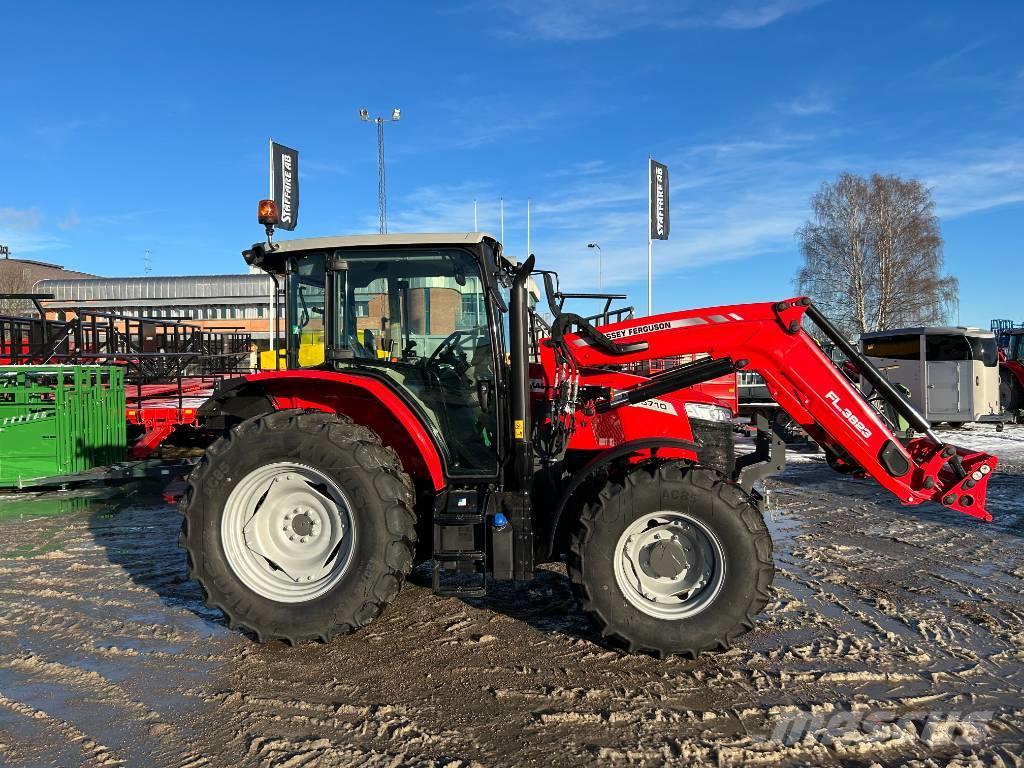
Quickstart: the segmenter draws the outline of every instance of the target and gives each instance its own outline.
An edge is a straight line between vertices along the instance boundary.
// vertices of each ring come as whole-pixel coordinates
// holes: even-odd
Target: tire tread
[[[179,542],[187,552],[188,578],[200,581],[206,606],[222,611],[230,628],[248,631],[260,642],[280,640],[292,645],[307,640],[330,641],[334,636],[353,632],[372,622],[397,596],[412,568],[417,539],[413,484],[395,451],[383,445],[375,432],[342,415],[301,409],[286,409],[244,420],[211,445],[188,478],[188,486],[179,504],[183,520]],[[201,542],[190,536],[190,523],[202,483],[217,480],[218,464],[239,448],[239,441],[267,439],[276,432],[296,430],[314,437],[323,437],[338,450],[351,453],[362,470],[372,475],[373,489],[386,505],[386,528],[392,538],[381,568],[368,592],[373,597],[364,601],[351,615],[336,615],[330,625],[299,633],[282,626],[261,626],[244,618],[248,613],[245,594],[236,594],[232,585],[211,576],[203,566]]]
[[[703,651],[729,649],[736,637],[753,629],[756,617],[771,598],[770,587],[774,576],[773,547],[771,537],[763,518],[744,492],[732,481],[710,468],[690,465],[677,460],[642,465],[630,471],[620,480],[610,480],[591,502],[583,506],[577,527],[571,538],[566,560],[570,582],[581,608],[590,618],[602,636],[632,651],[641,650],[662,657],[676,653],[693,660]],[[641,643],[630,635],[629,627],[606,616],[592,598],[584,573],[584,553],[596,527],[602,510],[616,503],[619,497],[637,487],[656,482],[687,483],[698,489],[713,493],[728,510],[739,518],[752,537],[757,560],[757,579],[749,602],[743,609],[741,622],[708,644],[679,647],[666,644]]]

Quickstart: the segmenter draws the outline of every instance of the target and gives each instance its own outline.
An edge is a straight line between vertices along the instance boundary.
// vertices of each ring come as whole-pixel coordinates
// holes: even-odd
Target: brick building
[[[265,273],[256,274],[158,277],[114,277],[50,278],[37,281],[32,288],[34,293],[51,294],[55,297],[46,302],[47,313],[52,319],[65,320],[78,307],[134,317],[180,320],[212,329],[230,329],[248,332],[265,349],[269,343],[272,281]]]

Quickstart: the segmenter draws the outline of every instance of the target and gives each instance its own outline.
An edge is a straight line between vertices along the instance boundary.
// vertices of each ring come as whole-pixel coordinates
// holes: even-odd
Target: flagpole
[[[477,200],[474,199],[473,204],[474,227],[473,231],[475,232],[478,231],[478,227],[477,204]]]
[[[528,197],[527,206],[527,246],[526,253],[523,257],[527,260],[531,254],[531,201]]]
[[[653,315],[652,292],[652,276],[653,272],[652,241],[651,233],[652,229],[651,210],[652,206],[651,191],[651,157],[649,154],[648,161],[648,182],[647,186],[648,196],[648,215],[647,238],[648,264],[648,277],[647,294],[648,316]]]
[[[504,234],[504,212],[503,195],[500,199],[500,238],[503,248],[505,239]]]
[[[269,350],[274,353],[275,365],[277,369],[276,341],[277,321],[276,313],[277,289],[277,285],[272,277],[270,291],[269,326],[268,330],[269,344]],[[273,140],[271,136],[268,142],[268,166],[269,186],[268,199],[274,199],[274,185]]]

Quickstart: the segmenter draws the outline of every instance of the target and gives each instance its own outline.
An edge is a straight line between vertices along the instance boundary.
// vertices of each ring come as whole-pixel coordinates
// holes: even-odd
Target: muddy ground
[[[552,568],[524,589],[498,588],[481,601],[434,597],[422,568],[383,617],[364,632],[325,645],[259,646],[231,631],[200,601],[200,588],[184,579],[184,557],[176,546],[179,516],[150,489],[139,486],[102,492],[6,498],[0,502],[0,764],[11,766],[135,765],[154,766],[253,765],[577,765],[585,763],[821,764],[1021,764],[1024,726],[1024,427],[997,433],[976,426],[955,436],[1001,455],[1004,465],[992,481],[989,503],[997,521],[987,525],[936,507],[906,511],[871,483],[836,476],[816,454],[799,457],[771,486],[777,572],[773,599],[756,625],[731,651],[690,661],[622,655],[602,644],[575,607],[563,570]]]

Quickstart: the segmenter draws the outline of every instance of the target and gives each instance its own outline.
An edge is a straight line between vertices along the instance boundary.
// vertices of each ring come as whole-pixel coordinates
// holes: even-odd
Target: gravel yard
[[[133,765],[527,765],[706,763],[717,764],[1022,764],[1024,743],[1024,426],[1002,432],[976,425],[949,435],[955,442],[992,451],[1002,460],[990,488],[990,525],[933,506],[904,509],[871,482],[835,475],[818,454],[799,455],[769,487],[777,572],[772,603],[731,651],[690,661],[623,655],[605,646],[575,607],[563,569],[551,567],[525,588],[497,587],[483,600],[433,597],[422,565],[393,607],[366,631],[323,645],[257,645],[225,627],[218,613],[203,607],[199,587],[185,578],[184,556],[175,546],[180,519],[152,487],[0,498],[0,766]]]

